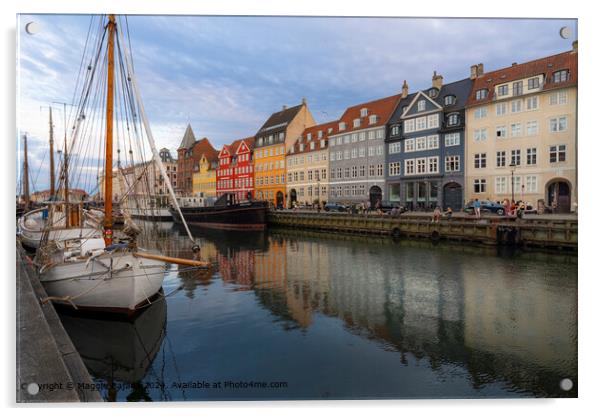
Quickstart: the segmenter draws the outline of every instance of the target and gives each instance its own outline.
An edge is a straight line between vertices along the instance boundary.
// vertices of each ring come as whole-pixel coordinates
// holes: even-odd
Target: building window
[[[404,131],[408,133],[414,132],[415,130],[415,120],[413,119],[409,120],[404,121]]]
[[[368,114],[368,109],[366,108],[362,108],[360,111],[360,117],[366,117]]]
[[[534,110],[538,109],[538,101],[539,101],[537,96],[532,96],[534,97],[528,97],[526,100],[526,104],[527,110]]]
[[[569,74],[568,70],[564,69],[566,70],[562,70],[554,72],[552,81],[555,83],[565,82],[569,79]]]
[[[478,193],[478,194],[487,192],[486,191],[486,179],[475,179],[474,182],[474,193]]]
[[[445,171],[448,172],[455,172],[460,171],[460,156],[456,155],[451,155],[453,156],[446,156],[445,159]]]
[[[439,147],[439,136],[437,135],[431,135],[427,137],[427,148],[430,149],[438,149]]]
[[[369,116],[369,124],[376,124],[377,122],[377,115],[373,115],[375,114]]]
[[[350,158],[350,154],[349,149],[345,149],[347,150],[344,150],[344,159],[347,160]]]
[[[496,166],[499,167],[505,167],[506,165],[506,152],[504,151],[497,151],[496,156]]]
[[[401,151],[401,144],[400,142],[396,142],[394,143],[390,143],[389,146],[388,151],[389,149],[389,154],[393,154],[400,153]]]
[[[339,131],[344,131],[346,128],[346,123],[344,122],[340,122],[339,125]]]
[[[405,160],[405,169],[404,174],[407,175],[412,175],[415,173],[414,170],[414,160],[412,159],[407,159],[409,160]]]
[[[429,157],[428,159],[428,163],[429,173],[437,173],[439,172],[438,165],[439,157]]]
[[[474,140],[477,141],[485,141],[487,138],[487,129],[483,128],[481,129],[475,129],[473,133]]]
[[[352,166],[351,173],[352,178],[356,178],[358,173],[357,166]]]
[[[474,118],[476,119],[483,118],[487,117],[487,107],[483,106],[484,107],[479,107],[475,109],[474,114]]]
[[[395,136],[399,134],[399,126],[395,125],[397,126],[393,126],[390,131],[391,136]]]
[[[449,106],[454,104],[456,100],[456,97],[453,95],[448,95],[444,97],[444,104],[445,106]]]
[[[510,125],[511,129],[511,137],[517,137],[521,136],[522,132],[522,127],[520,123],[514,123]]]
[[[557,145],[553,146],[550,146],[550,163],[564,162],[566,159],[566,145]]]
[[[526,132],[528,136],[538,135],[538,121],[531,121],[526,123]]]
[[[375,176],[375,165],[369,165],[369,176],[371,177]]]
[[[498,194],[503,194],[507,192],[506,189],[506,177],[496,177],[495,180],[495,193]]]
[[[375,130],[374,132],[373,130],[368,132],[368,140],[374,140],[375,138]]]
[[[392,162],[394,163],[389,163],[389,176],[396,176],[400,175],[400,171],[401,163],[399,162]]]
[[[522,95],[523,91],[523,81],[513,82],[513,95],[515,96]]]
[[[358,139],[358,133],[353,133],[351,136],[351,141],[352,143],[356,143]]]
[[[426,158],[419,158],[421,159],[416,159],[416,171],[418,174],[422,174],[426,173]]]
[[[361,177],[365,177],[365,165],[360,165],[359,168],[359,176]]]
[[[448,118],[448,126],[454,126],[459,124],[459,115],[457,114],[450,114]]]
[[[359,117],[358,119],[354,119],[353,122],[353,127],[356,128],[360,126],[361,119],[360,121]]]
[[[426,150],[427,146],[426,137],[420,137],[415,139],[416,141],[416,149],[417,151]]]
[[[369,146],[368,149],[368,156],[371,157],[375,155],[375,148],[373,146]]]
[[[527,156],[526,164],[529,165],[535,165],[537,162],[537,149],[535,148],[530,148],[526,149],[526,158]]]
[[[506,126],[497,126],[496,129],[496,138],[498,138],[502,139],[507,137],[506,132]]]
[[[566,104],[568,99],[568,96],[567,91],[560,91],[553,93],[550,95],[549,102],[550,105],[559,105]]]
[[[536,193],[537,191],[537,176],[533,175],[529,175],[525,177],[525,192],[528,193]]]
[[[476,153],[478,154],[474,154],[474,167],[478,169],[479,168],[486,168],[486,153]]]
[[[550,131],[553,132],[559,132],[566,131],[567,129],[567,117],[565,116],[561,116],[563,117],[558,117],[550,119]]]
[[[455,133],[447,134],[443,137],[445,137],[445,146],[447,147],[460,145],[460,134],[461,133],[457,132]]]
[[[426,101],[424,100],[419,100],[417,104],[417,111],[424,111],[426,107]]]
[[[497,95],[499,96],[503,96],[508,95],[508,85],[500,85],[502,86],[498,86],[497,91]]]
[[[426,129],[426,117],[420,117],[415,119],[416,125],[416,131],[418,131]]]
[[[357,158],[357,147],[356,149],[355,147],[351,149],[351,157],[352,159]]]
[[[360,147],[359,150],[359,157],[365,157],[365,147]]]
[[[481,89],[476,91],[476,100],[482,100],[488,97],[488,89]]]
[[[429,129],[434,128],[438,128],[439,126],[439,114],[435,114],[433,115],[429,115],[427,119],[428,119],[428,127]]]
[[[416,150],[415,145],[415,139],[406,139],[404,145],[404,150],[406,153],[415,151]]]
[[[522,111],[522,100],[515,100],[511,102],[511,111],[512,113],[516,113]]]
[[[335,159],[335,152],[331,152],[330,155],[330,161],[334,161]]]
[[[528,89],[530,90],[539,88],[539,78],[532,78],[528,79]]]
[[[521,160],[521,150],[519,149],[514,149],[516,150],[511,150],[511,154],[510,165],[520,166]]]
[[[496,106],[496,115],[498,116],[502,116],[506,114],[507,112],[507,103],[497,103]]]

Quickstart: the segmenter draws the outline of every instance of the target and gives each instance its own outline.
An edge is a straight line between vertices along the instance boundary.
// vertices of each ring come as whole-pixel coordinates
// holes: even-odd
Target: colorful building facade
[[[195,137],[190,124],[188,124],[182,140],[178,150],[176,190],[180,195],[189,196],[193,193],[193,186],[192,182],[194,173],[203,154],[209,159],[216,159],[218,152],[211,144],[206,137],[198,141]]]
[[[204,153],[195,167],[192,180],[193,186],[193,194],[207,198],[215,198],[217,195],[217,187],[216,182],[218,162],[218,158],[209,159]]]
[[[259,130],[255,137],[254,166],[256,199],[268,201],[277,208],[285,208],[287,204],[286,175],[286,153],[306,128],[316,125],[304,98],[302,104],[289,108],[284,106],[282,110],[272,114]]]
[[[309,205],[320,204],[328,200],[328,171],[329,167],[328,138],[337,126],[337,121],[313,126],[305,129],[302,134],[288,150],[286,160],[287,177],[286,182],[286,192],[288,196],[288,207],[297,204]]]
[[[240,139],[235,141],[229,145],[225,145],[219,153],[219,163],[216,174],[217,198],[225,193],[234,193],[239,201],[255,198],[254,185],[254,178],[253,151],[255,139],[253,136],[248,138]]]
[[[535,206],[543,204],[552,208],[557,212],[568,212],[575,209],[577,198],[577,42],[571,51],[485,73],[479,73],[475,80],[467,105],[467,129],[468,135],[466,155],[467,160],[466,185],[468,199],[478,198],[484,200],[502,201],[506,199],[526,202]]]

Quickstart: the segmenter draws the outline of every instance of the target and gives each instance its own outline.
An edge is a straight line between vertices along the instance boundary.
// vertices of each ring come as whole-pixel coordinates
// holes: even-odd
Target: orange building
[[[304,98],[301,104],[290,108],[283,106],[282,110],[271,115],[255,136],[254,162],[255,186],[255,199],[268,201],[278,208],[284,208],[287,200],[286,189],[286,157],[287,149],[291,147],[306,128],[315,125],[313,117],[307,106]]]

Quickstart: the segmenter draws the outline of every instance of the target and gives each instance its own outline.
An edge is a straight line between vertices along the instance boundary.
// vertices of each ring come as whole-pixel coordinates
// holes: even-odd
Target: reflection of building
[[[556,206],[559,212],[569,212],[577,199],[576,165],[577,117],[577,44],[575,41],[573,50],[559,54],[485,73],[478,71],[467,105],[467,152],[466,190],[468,198],[490,199],[500,201],[513,198],[536,205],[540,199],[550,206]]]
[[[330,194],[329,201],[344,202],[364,202],[369,199],[373,207],[377,201],[382,201],[385,181],[384,171],[385,157],[384,144],[386,124],[402,95],[399,94],[350,107],[344,112],[329,139]]]
[[[177,190],[181,195],[190,196],[193,191],[193,186],[192,182],[195,169],[204,153],[207,160],[216,160],[218,151],[214,148],[206,137],[197,141],[189,123],[186,129],[181,143],[178,149],[177,172]]]
[[[254,166],[255,179],[254,184],[257,199],[269,201],[277,207],[286,207],[286,168],[285,164],[286,152],[307,127],[316,125],[304,99],[301,105],[289,108],[284,106],[282,110],[272,114],[255,135]]]
[[[287,151],[286,163],[287,171],[287,183],[286,188],[288,196],[288,205],[291,206],[294,202],[312,204],[318,200],[326,202],[328,198],[328,169],[329,165],[328,154],[328,137],[336,126],[338,122],[331,122],[306,128],[298,139]]]
[[[255,252],[252,250],[232,249],[228,249],[226,253],[217,252],[217,260],[220,274],[224,282],[243,285],[245,289],[249,291],[254,280],[255,260]]]

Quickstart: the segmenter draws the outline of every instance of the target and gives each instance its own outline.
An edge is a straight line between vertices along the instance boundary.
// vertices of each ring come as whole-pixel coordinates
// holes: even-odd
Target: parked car
[[[485,200],[480,200],[481,206],[481,212],[489,212],[494,213],[498,215],[503,216],[505,212],[504,207],[500,204],[496,202]],[[464,211],[470,214],[474,214],[474,201],[472,200],[467,203],[464,209]]]
[[[344,212],[347,210],[347,206],[337,202],[332,202],[330,203],[326,203],[324,206],[324,211],[328,212],[332,211],[337,212]]]
[[[398,204],[382,203],[380,208],[382,212],[386,213],[390,213],[394,208],[398,208],[399,213],[402,213],[406,211],[406,207],[405,206],[401,206]]]

